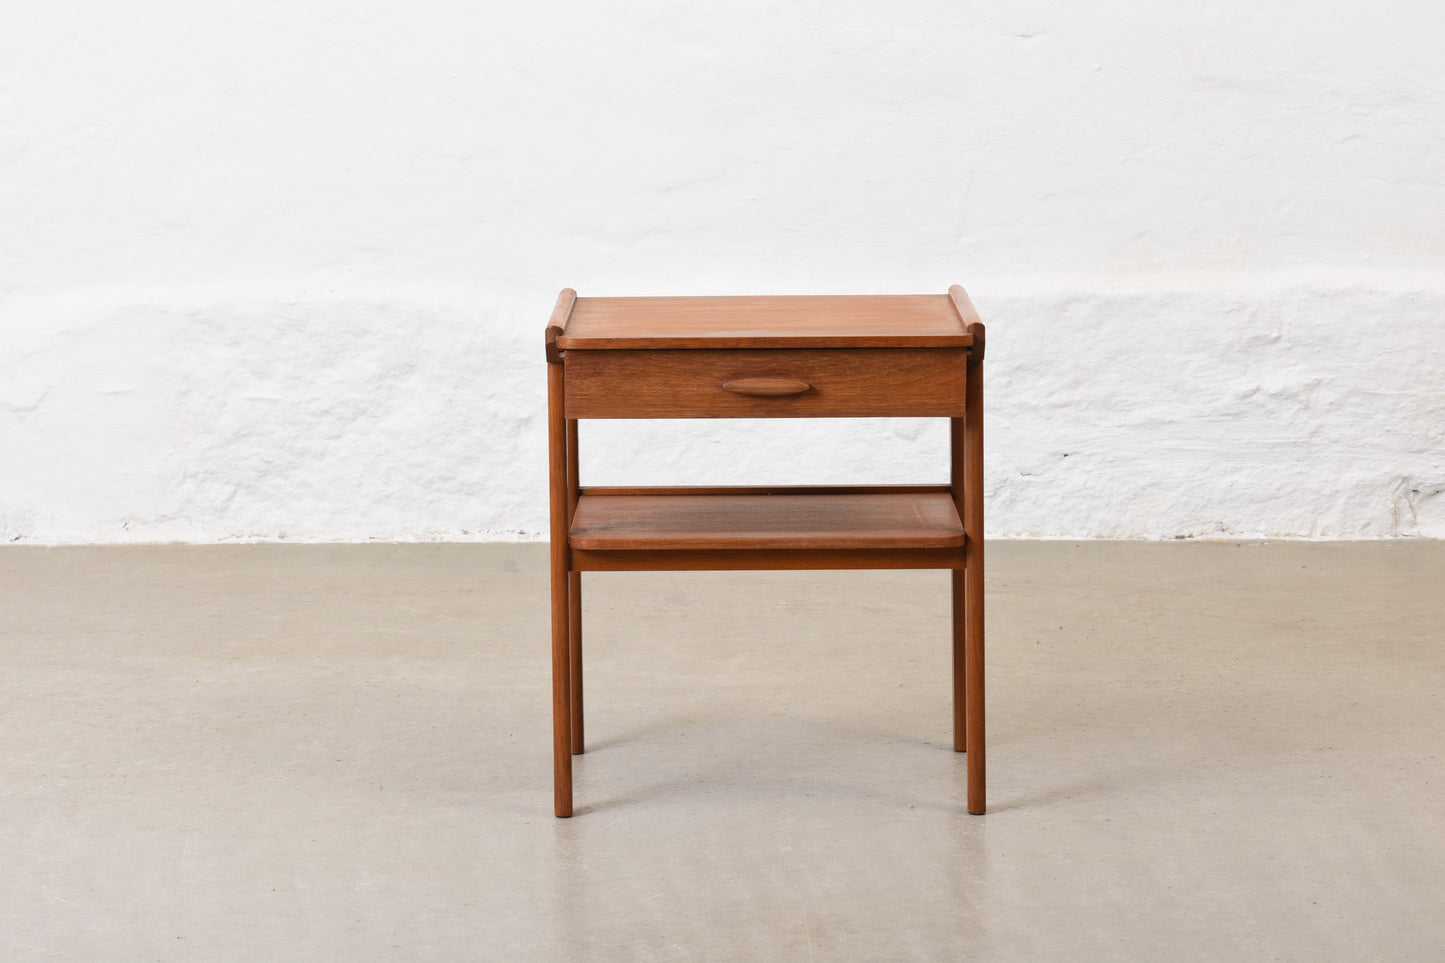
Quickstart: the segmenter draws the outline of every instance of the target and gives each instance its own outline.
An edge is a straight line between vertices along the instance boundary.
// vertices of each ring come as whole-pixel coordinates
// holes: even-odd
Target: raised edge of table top
[[[749,348],[768,347],[968,347],[974,342],[950,295],[916,295],[663,297],[631,298],[577,298],[556,344],[562,349]]]
[[[601,495],[584,493],[579,497],[569,539],[572,548],[582,550],[854,549],[947,548],[963,546],[964,530],[951,496],[947,493],[731,495]]]

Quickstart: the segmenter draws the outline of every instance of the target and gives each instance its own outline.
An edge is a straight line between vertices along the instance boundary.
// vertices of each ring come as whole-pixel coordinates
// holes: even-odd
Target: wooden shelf
[[[634,494],[602,494],[584,491],[578,500],[569,539],[572,548],[585,551],[646,551],[956,549],[964,544],[964,529],[951,496],[947,492],[887,490],[880,492],[810,490],[802,494],[774,494],[767,492],[712,494],[684,494],[680,489],[656,490],[637,489]]]

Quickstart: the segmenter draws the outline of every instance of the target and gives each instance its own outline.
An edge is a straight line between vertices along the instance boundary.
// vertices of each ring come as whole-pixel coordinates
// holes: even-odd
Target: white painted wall
[[[13,5],[0,23],[0,540],[42,543],[146,540],[504,538],[545,536],[542,327],[561,286],[586,294],[926,292],[964,282],[989,324],[988,524],[992,536],[1445,536],[1445,8],[1431,2],[1024,2],[616,4],[415,2],[89,2]],[[583,438],[584,479],[606,481],[932,480],[944,473],[938,422],[833,423],[812,440],[798,423],[600,424]]]

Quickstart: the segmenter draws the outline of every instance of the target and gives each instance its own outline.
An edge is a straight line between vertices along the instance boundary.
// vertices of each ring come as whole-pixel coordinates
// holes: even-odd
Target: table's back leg
[[[569,609],[569,670],[571,690],[571,753],[582,754],[585,750],[583,715],[583,673],[581,572],[570,570],[568,579]],[[567,530],[570,531],[580,491],[580,468],[578,438],[578,420],[569,418],[566,422],[567,440],[566,452],[567,468]]]
[[[967,751],[966,720],[967,697],[965,643],[966,605],[966,579],[964,569],[954,569],[950,571],[951,583],[951,619],[952,641],[951,661],[953,724],[953,747],[958,753]],[[950,418],[951,484],[956,507],[962,517],[965,513],[962,502],[964,495],[964,418]]]
[[[952,613],[952,652],[951,656],[953,708],[953,748],[958,752],[967,752],[966,720],[967,698],[965,644],[966,607],[965,602],[965,572],[961,569],[954,569],[950,571],[951,581]]]
[[[581,572],[574,571],[569,573],[568,585],[569,603],[569,663],[571,706],[571,753],[581,755],[585,750],[583,711],[582,600],[581,589]]]

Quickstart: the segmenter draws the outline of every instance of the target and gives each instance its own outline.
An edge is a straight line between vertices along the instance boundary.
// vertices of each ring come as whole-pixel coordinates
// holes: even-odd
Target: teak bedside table
[[[583,298],[563,289],[545,332],[548,378],[555,813],[562,818],[573,814],[571,755],[583,753],[581,578],[583,571],[938,568],[952,570],[952,662],[954,750],[967,752],[967,807],[970,814],[985,812],[983,641],[982,371],[984,328],[962,286],[945,295],[811,297]],[[951,478],[948,485],[802,487],[582,488],[579,479],[577,432],[579,419],[933,416],[950,418]]]

